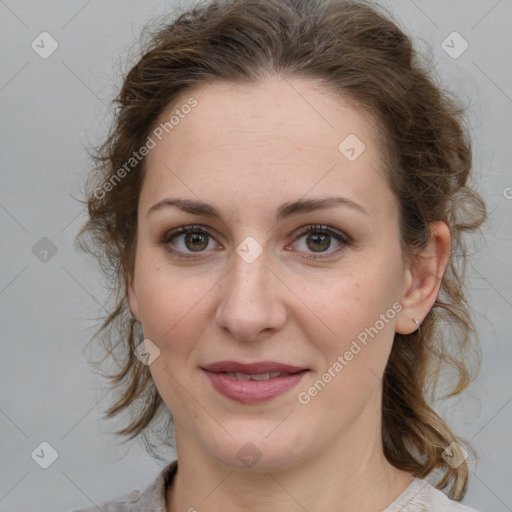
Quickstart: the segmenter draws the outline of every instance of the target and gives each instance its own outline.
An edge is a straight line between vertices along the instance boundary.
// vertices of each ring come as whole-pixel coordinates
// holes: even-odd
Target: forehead
[[[158,122],[163,123],[180,110],[193,98],[198,104],[192,109],[186,108],[188,114],[182,114],[179,120],[174,116],[176,124],[171,130],[176,146],[186,138],[189,144],[180,148],[182,155],[197,155],[198,151],[218,150],[217,142],[229,136],[225,142],[235,149],[241,143],[251,146],[263,144],[271,150],[281,148],[281,153],[300,151],[304,143],[309,148],[315,148],[319,151],[338,151],[338,144],[350,134],[357,135],[369,145],[375,142],[369,139],[371,130],[375,123],[368,113],[347,98],[333,92],[318,80],[300,79],[285,79],[274,76],[253,84],[242,84],[223,81],[215,81],[205,86],[197,86],[182,93],[162,115]],[[172,144],[171,136],[166,141]]]
[[[163,113],[156,126],[174,117],[172,125],[168,122],[154,149],[149,152],[146,163],[148,183],[146,187],[153,199],[165,196],[172,188],[186,192],[185,184],[195,193],[219,201],[224,197],[217,194],[230,190],[247,195],[248,204],[278,194],[281,199],[295,199],[306,194],[314,188],[315,192],[324,193],[337,189],[358,198],[360,202],[371,202],[379,192],[379,188],[386,187],[374,119],[364,110],[329,90],[320,83],[306,79],[285,79],[273,77],[256,84],[239,84],[217,81],[187,90]],[[191,109],[183,106],[196,104]]]

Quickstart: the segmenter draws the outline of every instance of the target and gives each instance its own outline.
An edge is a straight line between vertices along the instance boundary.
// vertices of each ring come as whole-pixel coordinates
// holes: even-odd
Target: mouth
[[[270,400],[285,393],[295,386],[305,375],[310,370],[302,367],[267,361],[247,364],[231,361],[221,361],[202,368],[215,390],[226,398],[245,404],[255,404]]]
[[[250,374],[235,372],[219,372],[226,375],[232,379],[240,381],[253,380],[260,381],[265,380],[292,375],[291,373],[283,372],[270,372],[255,374]]]

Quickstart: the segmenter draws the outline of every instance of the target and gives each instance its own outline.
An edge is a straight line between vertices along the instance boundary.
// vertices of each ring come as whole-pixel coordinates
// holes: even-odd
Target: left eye
[[[308,226],[299,233],[299,237],[295,239],[294,243],[298,243],[298,249],[303,252],[322,253],[329,252],[329,254],[336,252],[341,248],[349,243],[348,237],[326,226]],[[328,251],[333,244],[333,239],[337,245],[333,250]],[[288,244],[287,248],[291,246]]]

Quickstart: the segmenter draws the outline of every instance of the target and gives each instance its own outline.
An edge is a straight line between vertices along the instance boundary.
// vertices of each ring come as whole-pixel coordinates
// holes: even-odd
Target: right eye
[[[178,257],[187,258],[194,258],[193,253],[204,253],[208,248],[212,249],[216,244],[212,236],[201,226],[193,225],[182,226],[166,233],[161,242],[170,253]]]

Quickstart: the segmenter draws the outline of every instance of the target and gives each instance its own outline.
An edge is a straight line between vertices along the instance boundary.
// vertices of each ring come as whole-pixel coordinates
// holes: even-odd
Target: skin
[[[381,380],[396,332],[406,334],[418,329],[412,318],[422,321],[436,299],[450,250],[449,228],[442,222],[433,223],[430,244],[413,258],[404,258],[399,247],[398,202],[384,179],[383,165],[372,118],[312,80],[271,77],[253,86],[216,81],[184,92],[173,108],[194,96],[199,104],[150,151],[139,203],[135,270],[126,290],[134,318],[142,323],[144,333],[161,351],[150,367],[158,391],[174,417],[179,469],[166,497],[167,511],[255,511],[279,508],[289,511],[352,510],[381,511],[397,498],[411,482],[412,475],[392,467],[383,456],[381,436]],[[228,399],[216,392],[200,367],[221,360],[253,361],[272,360],[310,369],[297,387],[265,403],[248,405]],[[318,380],[366,327],[372,326],[397,302],[402,308],[308,404],[300,404],[296,396]],[[342,205],[298,214],[275,222],[276,209],[286,201],[341,196],[361,205],[366,213]],[[169,197],[203,201],[220,210],[223,220],[185,212],[172,205],[148,212],[152,206]],[[345,245],[332,236],[320,250],[308,234],[298,235],[301,226],[323,224],[349,236],[353,242]],[[187,244],[183,234],[163,242],[166,233],[177,227],[199,224],[212,235]],[[355,134],[367,147],[355,161],[349,161],[337,147],[350,134]],[[250,235],[261,245],[262,253],[249,264],[235,250]],[[249,442],[256,446],[262,458],[251,468],[246,468],[236,454]],[[196,258],[188,259],[169,254],[169,247]]]

